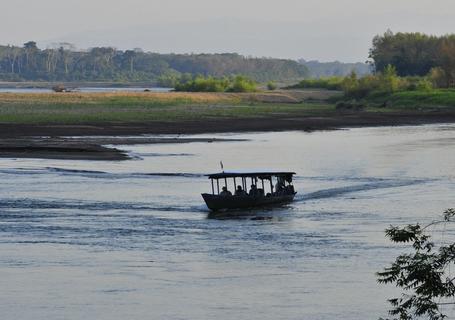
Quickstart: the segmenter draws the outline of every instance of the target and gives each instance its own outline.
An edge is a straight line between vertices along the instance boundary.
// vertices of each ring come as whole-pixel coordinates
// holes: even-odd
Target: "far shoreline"
[[[402,105],[396,101],[391,105],[375,103],[359,106],[344,102],[342,108],[334,102],[343,97],[339,91],[311,90],[282,90],[247,93],[195,93],[189,92],[149,93],[50,93],[40,94],[28,93],[0,94],[0,158],[34,158],[118,161],[132,159],[127,153],[112,146],[142,143],[171,143],[212,142],[216,139],[208,138],[203,141],[193,137],[183,138],[177,136],[201,134],[296,131],[309,132],[364,127],[418,125],[438,123],[455,123],[455,108],[450,104],[446,106],[439,105],[436,100],[413,97],[412,106]],[[162,137],[158,135],[172,135],[178,138]],[[448,92],[439,92],[436,94],[446,96]]]

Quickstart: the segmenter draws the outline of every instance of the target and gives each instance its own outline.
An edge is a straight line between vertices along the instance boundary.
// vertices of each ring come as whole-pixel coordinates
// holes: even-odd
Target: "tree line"
[[[425,76],[430,75],[434,78],[439,78],[438,87],[455,87],[455,34],[440,36],[436,36],[419,33],[395,33],[388,31],[382,35],[379,35],[374,38],[369,57],[376,71],[381,72],[389,65],[394,66],[399,76]]]
[[[0,45],[0,81],[85,81],[156,82],[162,80],[178,78],[183,74],[210,76],[217,78],[242,74],[260,82],[265,82],[271,80],[291,80],[300,79],[309,75],[306,67],[293,60],[265,58],[246,57],[235,53],[215,54],[162,54],[144,51],[139,49],[121,51],[111,47],[97,47],[86,50],[76,50],[70,43],[62,43],[52,48],[40,49],[34,41],[29,41],[22,46]]]

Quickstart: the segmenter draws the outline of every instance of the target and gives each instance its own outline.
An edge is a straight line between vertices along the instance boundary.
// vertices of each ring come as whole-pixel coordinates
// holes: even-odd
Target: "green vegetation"
[[[287,87],[287,89],[302,89],[315,88],[333,90],[342,90],[342,83],[344,79],[345,78],[339,77],[326,77],[328,78],[310,79],[306,79],[299,82],[298,84]]]
[[[335,76],[316,79],[306,79],[288,88],[299,89],[316,88],[332,90],[341,90],[345,93],[340,106],[347,107],[347,101],[356,106],[364,105],[416,108],[429,107],[455,107],[454,95],[455,81],[455,35],[449,35],[440,37],[430,36],[418,33],[400,33],[394,34],[388,30],[384,35],[375,37],[373,41],[373,46],[369,53],[376,71],[374,74],[367,74],[360,76],[354,71],[344,77]]]
[[[174,85],[175,91],[192,92],[226,92],[230,85],[230,81],[226,78],[221,79],[217,79],[212,77],[207,77],[197,76],[193,79],[188,79],[182,78]]]
[[[107,122],[119,122],[124,123],[133,122],[195,120],[200,120],[218,118],[238,118],[259,117],[276,114],[305,115],[335,113],[335,108],[332,104],[310,103],[300,103],[286,104],[277,102],[272,104],[258,101],[249,94],[245,95],[233,93],[188,93],[175,92],[171,93],[88,93],[15,94],[0,93],[0,123],[67,124],[95,124]]]
[[[382,71],[375,74],[359,77],[353,72],[344,78],[336,77],[320,79],[304,80],[289,88],[311,88],[334,89],[343,90],[344,96],[339,100],[341,108],[351,105],[367,107],[411,108],[416,109],[428,107],[455,107],[455,88],[445,89],[438,86],[438,78],[431,74],[424,77],[415,76],[411,77],[402,77],[398,76],[395,66],[389,65]]]
[[[232,79],[232,82],[227,91],[230,92],[253,92],[257,91],[257,86],[256,82],[251,79],[248,78],[243,76],[236,76],[236,77]]]
[[[133,50],[119,51],[112,48],[94,48],[86,52],[78,51],[65,44],[56,49],[39,50],[34,42],[28,42],[22,47],[0,46],[0,80],[61,80],[158,81],[162,86],[173,87],[178,91],[209,93],[185,93],[181,92],[164,94],[141,93],[133,94],[82,94],[74,93],[22,95],[0,94],[0,122],[61,123],[85,123],[109,121],[120,121],[124,122],[183,119],[200,119],[206,117],[243,117],[285,113],[298,114],[321,112],[325,114],[342,110],[380,112],[392,112],[400,110],[455,108],[455,85],[452,78],[455,73],[454,56],[448,55],[454,45],[453,36],[435,38],[417,34],[387,34],[375,38],[371,55],[377,69],[376,73],[359,76],[355,71],[344,77],[337,76],[303,80],[289,88],[300,89],[327,89],[319,90],[251,93],[257,91],[257,80],[262,81],[270,91],[276,89],[275,81],[282,79],[301,78],[308,74],[307,69],[296,62],[287,60],[246,58],[235,54],[164,55]],[[409,53],[407,43],[420,58],[407,65],[403,62]],[[425,67],[430,46],[434,50],[432,64]],[[320,104],[323,99],[339,102],[337,111],[334,104]],[[313,104],[300,103],[311,98],[320,102]],[[414,50],[418,44],[423,46],[421,51]],[[425,52],[425,59],[419,56]]]
[[[360,78],[353,72],[349,76],[344,78],[341,83],[341,88],[343,89],[346,98],[353,98],[357,99],[366,98],[374,94],[390,94],[397,91],[409,89],[412,83],[403,78],[398,77],[395,69],[393,66],[389,65],[381,72],[374,75],[371,75]]]
[[[246,77],[240,75],[233,77],[227,77],[219,79],[210,77],[197,76],[193,78],[184,77],[180,78],[174,86],[176,91],[193,92],[253,92],[257,91],[257,84],[252,80]]]
[[[276,83],[272,81],[269,81],[266,86],[267,88],[267,90],[272,91],[277,89],[278,87]]]
[[[431,77],[398,77],[395,67],[389,65],[381,72],[376,74],[359,78],[353,73],[342,81],[342,88],[346,99],[366,100],[366,102],[387,104],[388,106],[413,107],[417,108],[426,106],[455,107],[455,89],[438,89],[436,82],[432,81]]]
[[[455,107],[455,90],[443,89],[427,91],[418,91],[398,92],[391,95],[389,99],[392,105],[396,105],[410,107],[414,107],[418,108],[422,106],[444,106]]]
[[[454,304],[455,288],[454,280],[451,268],[455,262],[455,243],[448,238],[434,242],[430,230],[446,230],[449,224],[454,223],[455,209],[445,210],[443,220],[435,221],[423,227],[419,224],[409,225],[405,227],[390,227],[385,231],[391,242],[403,244],[411,244],[410,252],[398,256],[394,262],[383,271],[378,273],[378,282],[386,284],[392,284],[403,290],[401,297],[388,300],[392,306],[390,314],[401,319],[414,319],[423,317],[433,320],[441,320],[447,318],[441,310],[441,306],[450,306]]]
[[[370,51],[370,56],[377,72],[382,72],[390,65],[394,66],[399,76],[425,76],[431,73],[439,78],[439,87],[455,87],[455,34],[442,36],[439,37],[426,35],[421,33],[393,33],[389,31],[384,34],[373,39],[373,45]]]
[[[40,50],[34,41],[28,41],[23,47],[11,46],[0,46],[0,81],[77,81],[140,82],[153,82],[170,87],[174,80],[184,74],[210,76],[218,78],[240,74],[247,76],[257,81],[264,82],[272,80],[293,80],[300,79],[308,75],[307,68],[295,61],[282,59],[260,58],[253,58],[235,54],[161,54],[149,52],[144,52],[140,49],[122,51],[109,47],[96,47],[86,51],[77,51],[71,44],[62,43],[53,48]]]

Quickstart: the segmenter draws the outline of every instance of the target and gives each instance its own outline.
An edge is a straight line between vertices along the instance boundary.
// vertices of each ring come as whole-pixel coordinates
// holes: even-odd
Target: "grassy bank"
[[[423,108],[455,108],[455,89],[434,89],[436,90],[422,91],[403,91],[394,93],[390,95],[380,95],[376,97],[372,97],[370,101],[377,102],[385,102],[392,108],[422,109]]]
[[[290,96],[277,93],[269,94],[256,94],[196,93],[174,93],[107,93],[23,94],[0,93],[0,122],[4,123],[71,124],[84,124],[110,122],[138,122],[157,121],[198,120],[220,118],[242,118],[268,116],[276,114],[313,114],[319,112],[330,112],[335,111],[333,105],[317,103],[301,103]]]
[[[306,91],[294,91],[246,93],[180,93],[176,92],[164,93],[68,93],[32,94],[0,93],[0,123],[8,124],[41,124],[114,124],[145,123],[163,121],[199,121],[203,124],[212,121],[227,119],[255,119],[259,121],[271,121],[276,118],[294,120],[319,117],[329,122],[334,118],[354,114],[358,119],[368,117],[368,113],[383,114],[384,115],[403,112],[411,112],[421,117],[436,110],[455,112],[455,90],[405,91],[401,91],[390,94],[375,94],[353,104],[363,106],[359,108],[350,108],[349,103],[346,109],[335,108],[335,101],[342,98],[341,92],[309,90]],[[334,102],[329,103],[327,99]]]
[[[10,89],[11,88],[20,88],[24,89],[29,88],[52,89],[55,85],[62,85],[67,88],[71,89],[72,88],[91,87],[98,88],[128,88],[133,87],[148,88],[157,86],[157,83],[148,81],[146,82],[139,81],[135,82],[127,81],[122,82],[120,81],[113,82],[109,81],[13,81],[0,81],[0,88]]]

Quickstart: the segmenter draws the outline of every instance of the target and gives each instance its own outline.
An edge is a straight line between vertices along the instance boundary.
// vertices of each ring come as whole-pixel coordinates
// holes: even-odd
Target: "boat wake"
[[[144,203],[114,202],[91,201],[68,199],[57,199],[53,200],[21,198],[19,199],[0,199],[0,209],[20,209],[24,210],[28,209],[53,210],[53,209],[68,210],[97,211],[115,210],[128,211],[152,211],[175,212],[208,212],[204,206],[169,206],[164,204]]]
[[[0,173],[4,174],[21,175],[56,174],[66,176],[77,176],[89,178],[104,179],[120,179],[139,178],[162,177],[175,177],[196,178],[200,178],[205,177],[205,174],[199,173],[180,173],[170,172],[132,173],[112,173],[103,171],[89,170],[67,169],[63,168],[51,167],[47,167],[43,168],[29,169],[24,168],[12,169],[6,169],[0,170]]]
[[[59,210],[73,209],[84,211],[105,211],[109,210],[161,212],[200,212],[207,213],[208,211],[202,200],[198,202],[192,199],[194,206],[191,201],[182,202],[190,205],[177,205],[160,202],[160,198],[153,202],[144,202],[96,201],[72,199],[58,199],[9,198],[0,200],[0,209],[4,211],[9,209],[34,210]],[[344,177],[313,177],[297,176],[295,180],[304,186],[307,180],[319,180],[330,183],[332,180],[338,184],[344,181],[352,185],[319,190],[305,194],[300,190],[293,202],[299,202],[340,197],[350,194],[373,190],[404,187],[435,181],[427,179],[409,178],[402,179],[348,176]],[[202,179],[206,176],[201,173],[152,172],[148,173],[111,173],[103,171],[70,169],[51,167],[43,168],[27,168],[1,169],[0,174],[10,175],[53,174],[67,176],[72,176],[103,179],[149,179],[154,177]]]
[[[367,191],[371,190],[392,188],[403,187],[426,183],[431,180],[425,179],[420,179],[398,180],[391,180],[385,179],[374,182],[357,185],[326,189],[313,192],[305,194],[299,195],[295,198],[295,201],[303,201],[337,197],[352,193]]]

